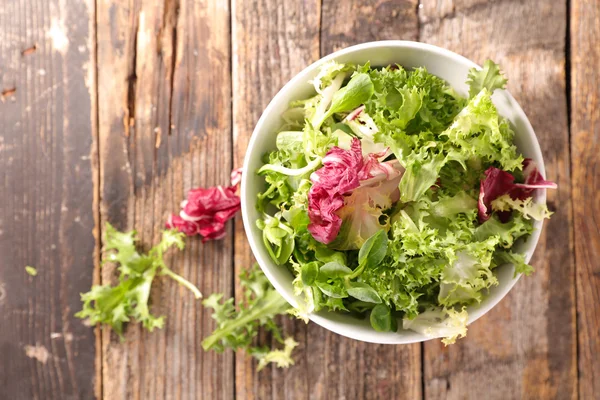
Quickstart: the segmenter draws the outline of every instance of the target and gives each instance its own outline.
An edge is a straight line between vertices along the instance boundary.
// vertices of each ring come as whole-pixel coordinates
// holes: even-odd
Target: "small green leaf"
[[[332,126],[331,131],[334,132],[337,130],[340,130],[345,133],[351,136],[352,137],[356,137],[356,136],[352,130],[347,124],[343,123],[337,123]]]
[[[25,269],[28,275],[29,274],[31,276],[36,276],[37,274],[37,269],[31,266],[26,266]]]
[[[286,236],[283,240],[278,260],[280,265],[282,265],[286,263],[289,259],[294,249],[295,244],[294,239],[292,236]]]
[[[272,242],[273,243],[275,243],[287,235],[287,232],[283,230],[276,227],[269,227],[267,226],[264,231],[267,236],[268,240]]]
[[[328,297],[326,301],[324,303],[325,308],[331,311],[349,311],[344,304],[344,302],[342,298],[338,298]]]
[[[416,87],[411,88],[405,87],[400,89],[398,93],[401,105],[397,105],[396,107],[390,106],[397,110],[397,119],[390,121],[390,123],[404,130],[408,124],[415,116],[421,108],[423,99],[423,93]]]
[[[291,227],[297,232],[302,230],[306,230],[307,225],[310,224],[310,220],[306,211],[300,208],[293,208],[290,210],[291,218],[289,222]]]
[[[370,319],[371,324],[373,328],[377,331],[382,332],[395,331],[397,328],[397,323],[392,315],[389,307],[384,304],[379,304],[375,306],[371,312]]]
[[[231,349],[235,351],[239,349],[245,349],[247,353],[254,355],[260,360],[259,353],[260,348],[253,346],[254,339],[259,333],[258,328],[262,326],[269,331],[280,343],[282,339],[281,331],[273,320],[276,316],[287,313],[290,304],[275,290],[256,263],[252,268],[243,271],[240,275],[240,284],[244,298],[234,304],[233,298],[223,301],[223,294],[214,294],[208,297],[203,303],[206,307],[211,307],[214,311],[212,317],[217,323],[216,329],[206,338],[201,342],[204,350],[213,350],[220,352],[226,349]],[[260,355],[265,355],[267,351],[260,351]]]
[[[277,134],[276,142],[276,146],[278,150],[291,151],[289,152],[299,153],[303,153],[303,144],[302,131],[283,131]]]
[[[161,240],[154,248],[150,250],[150,255],[157,255],[161,253],[165,253],[171,246],[176,246],[179,250],[183,250],[185,247],[185,234],[176,230],[172,229],[170,230],[166,230],[162,232],[162,236]]]
[[[319,267],[317,262],[311,262],[306,264],[302,265],[301,271],[301,275],[302,283],[307,286],[312,286],[319,273]]]
[[[361,248],[360,248],[358,260],[360,265],[364,265],[375,266],[382,262],[387,252],[388,240],[387,233],[382,230],[376,233],[368,239],[365,242]]]
[[[320,273],[325,276],[329,278],[344,277],[342,276],[348,275],[352,273],[351,269],[337,262],[333,261],[325,264],[320,268]]]
[[[89,292],[81,294],[82,310],[74,315],[79,318],[85,319],[92,324],[103,323],[111,326],[116,333],[123,338],[123,325],[128,322],[133,321],[141,323],[143,327],[151,331],[156,328],[161,328],[164,323],[164,317],[152,315],[149,302],[152,284],[156,275],[166,275],[185,287],[191,290],[197,299],[202,296],[199,290],[190,282],[175,273],[166,266],[164,259],[164,253],[171,247],[184,248],[184,235],[173,230],[163,231],[162,238],[147,254],[141,254],[135,249],[136,232],[120,232],[107,222],[104,231],[104,246],[105,262],[116,262],[118,273],[118,284],[100,286],[94,285]]]
[[[287,368],[295,363],[291,355],[293,350],[298,344],[293,338],[289,337],[284,340],[284,349],[272,349],[266,353],[260,352],[256,352],[256,354],[253,354],[259,361],[257,368],[257,372],[261,370],[270,363],[274,364],[279,368]]]
[[[294,250],[295,242],[292,234],[286,230],[280,227],[285,225],[279,221],[279,225],[275,227],[266,225],[263,231],[263,241],[268,252],[271,257],[278,265],[282,265],[286,263]],[[291,228],[287,228],[291,232]]]
[[[479,92],[485,88],[491,93],[496,89],[504,89],[506,85],[507,80],[501,71],[498,65],[491,60],[486,60],[482,69],[480,70],[474,68],[470,69],[468,74],[467,83],[470,87],[469,92],[469,98],[475,97]]]
[[[378,304],[382,302],[381,298],[378,294],[372,287],[365,283],[359,282],[351,282],[349,287],[347,289],[348,294],[353,297],[359,300],[366,302]]]
[[[533,267],[529,265],[525,262],[525,254],[514,253],[511,251],[505,251],[501,250],[494,253],[494,260],[496,264],[501,265],[508,263],[513,264],[515,268],[514,277],[518,276],[518,274],[524,274],[528,276],[534,271]]]
[[[521,213],[526,220],[532,218],[535,220],[540,221],[546,218],[550,218],[552,214],[548,209],[545,203],[534,203],[532,197],[523,200],[521,199],[512,199],[509,194],[505,194],[492,201],[492,209],[495,211],[508,211],[515,210]]]
[[[368,302],[360,301],[353,301],[355,302],[351,302],[348,306],[349,311],[357,313],[362,314],[373,309],[376,305],[376,304]]]
[[[410,156],[406,165],[406,169],[403,175],[399,186],[401,195],[400,200],[405,203],[418,200],[437,180],[441,170],[449,159],[442,154],[432,155],[429,150],[423,148],[419,152],[415,152]]]
[[[332,103],[328,112],[329,116],[335,113],[352,110],[364,103],[371,97],[374,91],[374,86],[368,74],[364,73],[360,73],[353,76],[345,87],[342,88],[333,95]]]
[[[315,258],[319,261],[326,263],[332,262],[334,261],[344,265],[346,264],[346,254],[343,252],[335,251],[324,246],[319,243],[315,250]]]
[[[334,285],[318,281],[316,281],[316,285],[321,291],[321,292],[330,297],[335,298],[344,298],[348,297],[348,293],[344,287],[340,285]]]

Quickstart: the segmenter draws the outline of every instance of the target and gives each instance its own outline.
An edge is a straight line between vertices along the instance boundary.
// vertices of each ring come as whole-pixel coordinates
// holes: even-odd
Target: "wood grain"
[[[318,337],[323,339],[310,341],[309,354],[322,354],[324,369],[320,371],[313,369],[312,375],[317,383],[318,398],[377,399],[381,398],[400,399],[417,399],[422,397],[421,348],[420,344],[408,345],[379,345],[361,342],[341,337],[314,324],[309,327],[309,337]],[[417,1],[356,1],[340,2],[324,0],[323,4],[321,40],[321,56],[351,45],[371,41],[393,39],[416,40],[418,34]]]
[[[571,192],[565,68],[566,4],[547,0],[525,2],[505,1],[501,2],[451,1],[424,2],[420,12],[420,39],[455,51],[481,64],[490,57],[500,64],[509,78],[508,88],[525,110],[537,134],[546,164],[547,177],[558,183],[558,190],[548,192],[548,205],[555,213],[550,221],[546,223],[532,263],[537,270],[532,276],[522,278],[506,298],[483,318],[470,326],[467,338],[445,349],[438,341],[425,344],[425,398],[449,399],[577,398],[577,373],[574,274],[571,203]]]
[[[7,2],[0,7],[0,112],[0,261],[0,397],[10,399],[57,399],[92,398],[94,390],[94,333],[72,315],[80,308],[79,292],[88,290],[92,282],[94,239],[92,232],[94,225],[92,205],[92,168],[90,160],[93,126],[92,102],[94,87],[90,79],[93,30],[93,9],[79,1]],[[24,268],[27,264],[38,269],[37,277],[26,275]]]
[[[93,1],[53,0],[46,2],[6,2],[0,9],[0,372],[0,398],[15,399],[133,398],[354,399],[370,398],[419,399],[596,398],[600,390],[600,285],[599,174],[600,8],[597,1],[436,0],[273,1],[269,0],[97,0]],[[555,214],[546,225],[533,261],[535,275],[523,278],[500,305],[470,327],[468,337],[448,348],[436,341],[420,346],[380,346],[353,341],[331,333],[316,325],[284,320],[285,330],[299,341],[296,365],[285,371],[272,367],[256,373],[254,361],[245,355],[204,353],[199,343],[215,327],[208,313],[189,293],[167,279],[158,279],[152,294],[154,313],[167,315],[166,328],[150,333],[131,325],[124,344],[104,327],[94,340],[93,331],[72,316],[80,307],[79,293],[88,290],[93,280],[107,283],[114,279],[112,267],[99,268],[102,226],[107,221],[122,229],[138,229],[144,250],[157,241],[164,222],[191,187],[227,183],[230,168],[241,165],[252,130],[265,106],[284,83],[316,59],[348,45],[380,39],[420,40],[449,48],[481,64],[487,57],[499,62],[510,79],[509,88],[528,114],[542,146],[548,178],[557,181],[560,189],[548,192],[548,204]],[[224,241],[204,244],[189,238],[185,252],[169,255],[168,264],[207,293],[234,294],[234,274],[254,262],[239,217]],[[31,277],[23,271],[26,265],[37,267],[38,277]],[[567,33],[567,4],[571,4],[570,29]],[[570,137],[567,101],[570,97]]]
[[[573,184],[575,247],[577,286],[577,303],[579,346],[579,395],[581,399],[595,398],[600,392],[600,325],[600,230],[600,171],[600,75],[597,68],[600,63],[600,49],[597,44],[600,39],[600,5],[597,1],[583,0],[573,0],[571,6],[571,153]]]
[[[229,6],[221,1],[134,1],[119,3],[105,0],[98,2],[98,52],[99,119],[100,198],[101,222],[108,221],[123,229],[138,229],[142,246],[146,249],[159,240],[159,234],[169,214],[177,211],[189,188],[228,183],[231,164]],[[128,398],[231,398],[233,394],[233,359],[231,354],[219,355],[203,352],[200,340],[214,328],[209,314],[191,294],[169,279],[158,279],[152,295],[154,313],[167,315],[165,328],[149,334],[136,325],[129,325],[124,344],[105,328],[102,337],[102,363],[103,397],[107,399]],[[224,241],[202,244],[198,238],[189,238],[185,251],[172,255],[168,261],[171,268],[198,285],[203,293],[222,292],[232,295],[232,242],[229,235]],[[103,282],[110,282],[113,273],[110,269],[103,269]]]
[[[242,165],[248,142],[255,125],[263,110],[274,95],[286,82],[303,68],[319,58],[319,33],[320,1],[310,0],[304,2],[292,1],[233,1],[232,38],[233,60],[232,70],[233,88],[233,112],[234,162],[237,168]],[[270,366],[260,372],[256,372],[256,363],[245,354],[239,353],[236,358],[236,396],[243,399],[296,398],[307,398],[313,385],[309,380],[308,372],[312,367],[306,348],[307,327],[300,321],[290,321],[286,318],[284,325],[285,333],[293,336],[300,345],[295,349],[296,365],[287,370],[280,370]],[[236,276],[254,262],[244,231],[241,219],[237,219],[235,233],[235,264]],[[262,337],[262,342],[269,339]]]
[[[389,38],[414,38],[416,34],[416,2],[401,2],[396,5],[382,2],[369,2],[359,6],[358,2],[337,3],[341,8],[326,0],[321,11],[319,2],[236,2],[234,8],[233,39],[233,55],[234,129],[236,165],[241,165],[249,137],[261,112],[279,88],[304,67],[335,48],[365,41]],[[395,347],[373,345],[354,341],[329,332],[314,324],[304,325],[301,321],[285,322],[286,330],[293,335],[300,344],[296,351],[297,363],[287,371],[274,368],[256,373],[254,363],[240,354],[236,359],[236,395],[242,398],[310,398],[323,399],[346,398],[420,398],[420,357],[419,346]],[[240,220],[236,227],[236,270],[247,267],[253,261]],[[379,27],[391,24],[385,31],[361,32],[352,27],[352,12],[357,6],[365,16],[360,24],[374,23]],[[319,19],[326,22],[319,36]]]
[[[361,0],[343,1],[323,0],[322,5],[321,50],[321,57],[325,55],[351,45],[378,40],[417,40],[419,31],[417,14],[418,0],[402,0],[398,1],[376,0]]]

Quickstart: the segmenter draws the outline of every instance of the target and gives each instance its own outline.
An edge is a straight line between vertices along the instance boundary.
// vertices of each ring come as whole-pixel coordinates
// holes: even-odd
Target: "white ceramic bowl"
[[[444,79],[461,94],[467,95],[468,88],[465,83],[469,68],[478,67],[474,62],[452,52],[432,45],[406,41],[379,41],[348,47],[327,56],[307,67],[292,79],[280,90],[267,107],[258,122],[249,143],[243,167],[244,173],[241,185],[241,200],[243,221],[252,251],[265,274],[281,295],[294,307],[301,299],[294,295],[292,287],[293,276],[285,266],[278,266],[270,258],[262,242],[262,233],[254,224],[259,217],[255,207],[257,195],[264,187],[264,180],[255,173],[262,165],[261,158],[263,154],[274,149],[276,134],[282,124],[281,114],[286,110],[290,101],[314,96],[314,88],[308,82],[316,76],[320,65],[331,60],[346,63],[362,64],[368,61],[374,66],[384,66],[396,63],[408,68],[423,66],[431,73]],[[355,339],[373,343],[396,344],[420,342],[431,338],[414,332],[400,329],[396,332],[376,332],[370,325],[368,318],[363,320],[342,313],[322,311],[309,315],[312,321],[336,333]],[[531,124],[515,99],[506,91],[496,91],[493,100],[500,114],[511,122],[515,131],[515,143],[522,154],[536,161],[541,173],[545,176],[541,151]],[[492,288],[481,304],[468,307],[469,323],[473,322],[494,307],[516,283],[519,277],[513,278],[514,265],[506,264],[495,269],[500,284]],[[515,245],[515,251],[526,253],[526,261],[530,260],[537,244],[542,226],[542,222],[534,222],[535,231],[528,239]],[[538,189],[535,202],[545,202],[545,191]],[[519,79],[513,76],[508,71],[509,78]]]

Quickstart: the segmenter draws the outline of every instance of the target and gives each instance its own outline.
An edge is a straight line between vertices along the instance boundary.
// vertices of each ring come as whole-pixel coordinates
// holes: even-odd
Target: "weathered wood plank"
[[[321,53],[322,57],[332,52],[351,45],[378,40],[417,40],[419,31],[417,15],[418,0],[385,1],[381,0],[355,0],[342,2],[329,0],[322,1]]]
[[[535,129],[545,158],[547,177],[557,182],[560,189],[548,192],[548,205],[555,213],[546,224],[532,263],[537,270],[532,276],[523,278],[503,301],[485,317],[470,326],[467,338],[447,348],[435,341],[425,344],[425,394],[427,398],[461,399],[554,398],[575,398],[577,394],[577,374],[573,246],[572,237],[571,192],[565,72],[565,52],[566,14],[565,4],[547,0],[526,1],[480,2],[475,1],[451,2],[446,1],[424,2],[420,12],[420,40],[448,48],[481,63],[490,57],[501,65],[509,78],[508,88],[521,104]]]
[[[341,337],[313,324],[309,329],[309,337],[318,337],[323,339],[309,342],[309,354],[324,354],[322,368],[316,368],[312,370],[311,380],[317,383],[318,398],[366,398],[417,399],[422,397],[421,366],[421,348],[420,344],[391,346],[366,343]],[[418,35],[417,0],[408,0],[395,2],[377,1],[354,1],[342,2],[323,0],[323,24],[321,34],[321,56],[351,45],[371,41],[393,39],[416,40]]]
[[[585,0],[576,0],[571,2],[571,159],[573,181],[572,194],[574,205],[574,224],[577,288],[577,304],[579,347],[579,395],[581,399],[595,398],[600,392],[600,224],[599,218],[600,212],[600,145],[600,116],[599,112],[600,98],[600,74],[597,69],[600,62],[600,50],[598,43],[600,36],[600,5],[597,1]]]
[[[169,214],[178,211],[180,202],[190,188],[228,183],[231,164],[229,5],[217,0],[195,1],[135,1],[121,3],[105,0],[98,2],[98,38],[100,147],[101,223],[108,221],[123,229],[137,228],[144,248],[148,248],[159,240],[159,234]],[[233,355],[204,354],[200,342],[214,328],[209,314],[192,295],[170,280],[159,279],[152,296],[154,312],[167,316],[165,328],[149,334],[138,326],[128,326],[125,343],[120,343],[106,328],[103,333],[103,397],[107,399],[122,398],[233,398]],[[169,257],[170,267],[199,286],[203,293],[222,292],[232,294],[232,242],[230,238],[213,243],[201,244],[199,238],[189,238],[185,251]],[[102,271],[104,282],[110,282],[112,271],[108,269]]]
[[[325,2],[321,11],[319,2],[266,2],[236,2],[234,7],[233,38],[234,62],[233,66],[234,126],[236,165],[241,165],[249,137],[262,111],[279,88],[296,73],[313,61],[337,48],[364,41],[395,38],[414,39],[417,33],[416,2],[402,2],[396,5],[380,2],[360,4],[362,19],[353,25],[355,7],[359,6],[358,2]],[[419,398],[421,385],[420,376],[420,346],[379,346],[354,341],[329,332],[314,324],[305,325],[297,321],[284,323],[286,328],[300,344],[296,352],[296,364],[288,370],[269,369],[257,374],[252,361],[242,355],[236,358],[236,394],[241,398],[375,398],[379,397],[398,398]],[[236,226],[236,271],[247,267],[253,261],[240,220]],[[376,28],[362,31],[356,28],[371,22]],[[324,22],[319,35],[319,19]]]
[[[0,397],[10,399],[41,399],[92,398],[94,394],[94,333],[72,315],[80,308],[79,293],[88,289],[92,283],[94,240],[92,231],[94,227],[92,169],[90,154],[93,138],[93,111],[92,100],[95,96],[91,65],[93,50],[93,8],[83,2],[66,0],[40,3],[20,2],[6,2],[0,8],[0,122],[0,250],[2,262],[0,268]],[[32,278],[23,270],[26,265],[37,267],[38,275]]]
[[[274,95],[286,82],[303,68],[319,58],[319,34],[320,0],[309,0],[304,2],[292,1],[253,1],[232,1],[233,101],[234,162],[237,168],[242,165],[248,142],[255,125],[263,110]],[[286,333],[293,336],[300,344],[296,349],[296,365],[287,370],[279,370],[271,366],[257,374],[256,363],[242,352],[236,358],[236,396],[243,399],[298,398],[308,397],[311,386],[308,375],[308,369],[313,368],[306,352],[306,326],[300,321],[285,320],[284,325]],[[237,219],[235,233],[235,265],[236,275],[254,262],[244,231],[241,219]]]

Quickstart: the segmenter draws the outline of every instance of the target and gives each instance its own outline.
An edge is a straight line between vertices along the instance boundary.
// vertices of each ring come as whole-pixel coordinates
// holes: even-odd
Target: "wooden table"
[[[492,399],[600,398],[600,3],[596,0],[500,0],[298,1],[146,0],[94,0],[6,1],[0,8],[0,307],[0,399],[153,399],[273,398]],[[343,46],[380,39],[417,40],[445,47],[481,63],[489,57],[500,63],[510,79],[508,87],[529,115],[542,147],[549,179],[557,181],[560,189],[548,192],[548,204],[556,213],[546,225],[533,261],[535,275],[521,280],[504,301],[469,329],[468,337],[447,348],[438,341],[402,346],[373,345],[346,339],[312,324],[284,323],[299,343],[296,365],[288,370],[269,368],[258,373],[255,364],[244,355],[204,353],[199,343],[214,327],[208,311],[186,291],[164,278],[157,283],[152,297],[156,312],[167,315],[165,328],[149,334],[137,326],[129,326],[124,344],[106,329],[86,327],[72,315],[80,309],[79,293],[113,277],[110,268],[100,269],[101,228],[107,220],[122,229],[137,228],[145,249],[157,241],[164,222],[190,188],[227,183],[230,169],[241,165],[252,130],[264,107],[283,84],[308,64]],[[211,243],[189,240],[186,250],[169,258],[172,269],[195,282],[205,292],[235,293],[236,273],[253,262],[239,217],[224,240]],[[35,279],[24,272],[25,265],[38,267]]]

